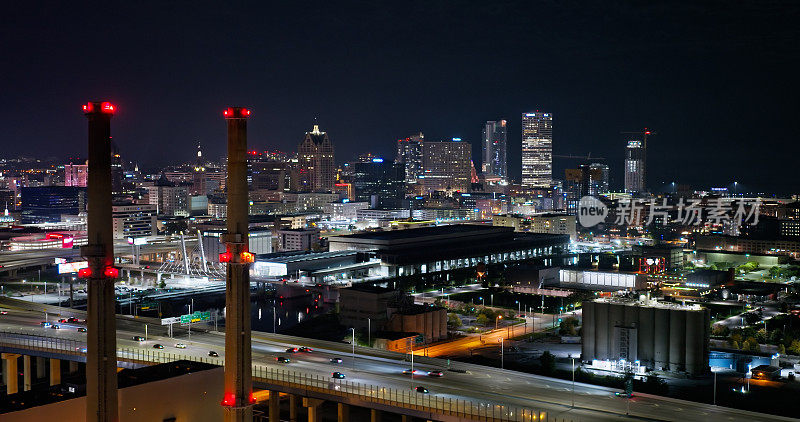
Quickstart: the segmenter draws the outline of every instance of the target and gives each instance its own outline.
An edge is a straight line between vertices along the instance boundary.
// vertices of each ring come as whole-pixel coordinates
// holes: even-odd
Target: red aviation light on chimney
[[[251,111],[249,109],[238,107],[230,107],[223,111],[223,114],[226,119],[246,119],[251,115]]]
[[[104,275],[109,278],[117,278],[119,275],[119,270],[116,268],[111,266],[107,266],[104,271]]]
[[[87,278],[91,277],[92,273],[92,272],[91,268],[87,267],[86,267],[78,270],[78,274],[79,278]]]
[[[236,401],[235,395],[232,393],[225,393],[223,399],[221,403],[224,406],[234,406]]]
[[[240,258],[242,263],[253,263],[254,261],[254,254],[246,251],[241,253]]]
[[[82,108],[85,114],[100,112],[101,113],[114,115],[116,108],[112,103],[108,102],[101,102],[103,103],[95,102],[90,102],[82,106]]]
[[[219,255],[219,259],[220,263],[227,263],[232,261],[232,253],[228,251],[225,252],[220,254]]]
[[[249,403],[252,404],[256,403],[256,399],[253,393],[254,392],[250,392],[249,397]]]

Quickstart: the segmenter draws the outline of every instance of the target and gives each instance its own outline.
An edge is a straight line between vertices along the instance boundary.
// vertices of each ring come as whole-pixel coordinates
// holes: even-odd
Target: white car
[[[186,347],[186,345],[182,343],[179,343],[175,344],[175,347],[179,349],[185,349]]]

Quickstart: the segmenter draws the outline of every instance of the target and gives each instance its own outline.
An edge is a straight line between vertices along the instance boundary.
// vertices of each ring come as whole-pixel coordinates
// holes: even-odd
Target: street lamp
[[[504,369],[504,338],[502,337],[500,337],[500,342],[501,360],[501,369]]]
[[[355,329],[353,328],[351,328],[352,332],[352,360],[353,370],[355,370],[355,341],[356,343],[355,334]]]
[[[498,315],[496,318],[496,325],[495,330],[499,329],[498,328],[498,323],[501,318],[502,320],[502,315]]]
[[[572,362],[572,406],[574,409],[575,383],[575,358],[571,356]]]

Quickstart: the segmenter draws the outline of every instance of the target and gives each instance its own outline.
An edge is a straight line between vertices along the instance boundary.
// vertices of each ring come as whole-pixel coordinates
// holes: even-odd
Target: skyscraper
[[[334,162],[334,149],[326,132],[321,132],[318,125],[314,125],[312,132],[306,132],[305,136],[298,149],[300,189],[304,191],[331,191],[334,187],[336,170]]]
[[[417,182],[417,178],[422,174],[422,142],[424,142],[424,135],[421,131],[420,133],[397,141],[397,154],[395,162],[402,165],[404,170],[406,184],[413,184]]]
[[[506,120],[500,120],[498,121],[487,121],[483,129],[482,146],[482,172],[487,176],[498,176],[503,180],[507,180],[507,152],[506,154],[507,137]]]
[[[591,169],[590,173],[592,177],[592,187],[589,189],[594,191],[591,195],[596,195],[609,192],[609,166],[601,163],[591,163],[589,167]]]
[[[451,141],[431,142],[427,141],[422,143],[422,164],[423,174],[418,178],[419,188],[419,193],[429,193],[435,191],[449,191],[469,192],[471,185],[471,146],[468,142],[464,142],[459,138],[455,138]]]
[[[624,190],[628,193],[641,193],[646,191],[646,141],[651,132],[645,128],[643,132],[624,132],[626,143],[624,185]]]
[[[526,187],[549,188],[552,183],[552,113],[546,113],[538,112],[523,113],[522,118],[522,185]]]

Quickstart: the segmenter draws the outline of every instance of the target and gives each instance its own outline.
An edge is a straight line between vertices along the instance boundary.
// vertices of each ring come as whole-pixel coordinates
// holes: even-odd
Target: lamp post
[[[572,406],[574,409],[575,383],[575,358],[571,356],[572,362]]]
[[[713,375],[714,373],[713,392],[713,405],[717,406],[716,405],[717,387],[717,371],[716,371],[712,369]]]
[[[500,337],[500,342],[501,360],[501,369],[504,369],[504,346],[503,348],[504,342],[504,338],[502,337]]]
[[[353,328],[351,328],[352,332],[352,362],[353,370],[355,370],[355,345],[356,341],[355,336],[355,329]]]
[[[368,346],[371,347],[371,318],[368,318]]]
[[[495,330],[499,329],[498,328],[498,323],[501,318],[502,320],[502,315],[498,315],[496,318],[496,323]]]

